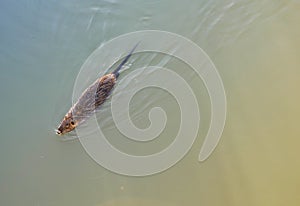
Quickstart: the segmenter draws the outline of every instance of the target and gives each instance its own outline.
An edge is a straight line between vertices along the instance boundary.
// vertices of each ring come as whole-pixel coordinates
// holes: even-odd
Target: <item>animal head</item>
[[[71,114],[69,112],[64,118],[60,124],[57,130],[56,129],[56,134],[61,135],[63,135],[75,129],[77,125],[77,121],[74,119],[73,118]]]

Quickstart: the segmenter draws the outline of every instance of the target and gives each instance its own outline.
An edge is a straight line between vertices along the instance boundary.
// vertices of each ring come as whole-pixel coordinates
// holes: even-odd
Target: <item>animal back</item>
[[[101,105],[102,105],[110,94],[116,82],[116,79],[114,74],[108,74],[98,79],[90,86],[85,90],[77,102],[73,107],[71,110],[72,110],[73,117],[77,118],[82,119],[87,117],[92,113]]]

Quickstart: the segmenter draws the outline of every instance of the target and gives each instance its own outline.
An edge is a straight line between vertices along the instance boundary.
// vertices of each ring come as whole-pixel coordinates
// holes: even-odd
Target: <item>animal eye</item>
[[[66,127],[69,127],[69,123],[68,124],[67,122]]]
[[[74,121],[72,121],[70,122],[73,127],[75,123],[74,122]]]

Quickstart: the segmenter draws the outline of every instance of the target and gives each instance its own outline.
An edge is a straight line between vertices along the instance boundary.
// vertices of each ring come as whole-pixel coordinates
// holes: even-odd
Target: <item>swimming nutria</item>
[[[137,44],[126,57],[116,69],[111,73],[105,75],[98,79],[90,86],[86,89],[76,103],[72,106],[63,119],[55,133],[61,135],[65,134],[73,130],[88,117],[102,104],[103,104],[109,95],[114,86],[119,75],[119,72],[122,67],[128,60],[131,56],[138,44]]]

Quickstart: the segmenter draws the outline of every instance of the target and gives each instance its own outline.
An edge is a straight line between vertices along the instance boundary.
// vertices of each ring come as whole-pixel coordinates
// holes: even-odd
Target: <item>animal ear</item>
[[[71,113],[67,113],[65,117],[65,119],[66,119],[70,118],[72,114]]]

